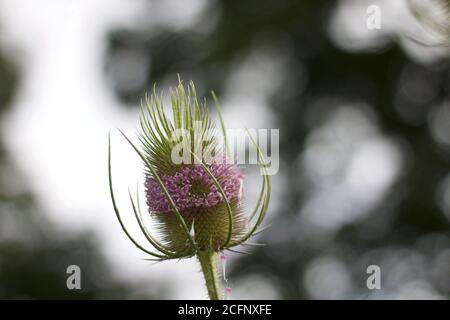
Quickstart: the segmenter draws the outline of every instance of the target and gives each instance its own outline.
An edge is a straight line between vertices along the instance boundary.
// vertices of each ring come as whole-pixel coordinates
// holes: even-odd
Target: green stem
[[[221,300],[222,296],[220,283],[219,276],[217,268],[217,253],[213,251],[200,251],[196,254],[200,263],[202,271],[204,275],[206,285],[209,297],[212,300]]]

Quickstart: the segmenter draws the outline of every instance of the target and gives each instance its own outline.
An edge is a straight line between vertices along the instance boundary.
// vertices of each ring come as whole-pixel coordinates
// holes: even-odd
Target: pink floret
[[[180,211],[188,209],[199,208],[207,208],[215,206],[223,201],[222,196],[215,186],[211,178],[200,163],[194,165],[181,167],[178,172],[172,175],[162,175],[161,179],[166,187],[176,206]],[[207,166],[219,183],[229,201],[233,199],[241,199],[242,174],[236,166],[228,164],[215,163]],[[147,176],[145,182],[147,203],[150,213],[161,213],[170,211],[170,206],[161,188],[154,178]],[[202,195],[196,195],[191,193],[191,188],[194,181],[208,187],[209,193]]]

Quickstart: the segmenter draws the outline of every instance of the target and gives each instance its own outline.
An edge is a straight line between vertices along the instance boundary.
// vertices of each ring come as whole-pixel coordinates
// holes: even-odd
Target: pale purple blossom
[[[178,171],[172,175],[161,175],[161,179],[164,185],[167,189],[176,206],[180,211],[197,208],[208,208],[213,207],[223,202],[222,196],[219,190],[215,186],[213,181],[201,164],[193,164],[180,167]],[[214,163],[208,166],[208,168],[217,180],[229,201],[241,198],[242,180],[242,174],[236,166],[228,164]],[[170,211],[168,202],[161,188],[155,179],[147,174],[145,183],[147,203],[150,213],[164,213]]]

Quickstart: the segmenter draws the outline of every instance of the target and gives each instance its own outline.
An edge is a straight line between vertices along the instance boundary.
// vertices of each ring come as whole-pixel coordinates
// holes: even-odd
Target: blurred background
[[[405,1],[347,0],[300,1],[174,0],[161,1],[127,0],[0,0],[0,299],[32,298],[97,299],[203,299],[207,297],[196,260],[152,264],[127,240],[115,218],[108,192],[107,169],[107,135],[112,132],[114,184],[122,212],[132,217],[126,191],[142,178],[140,162],[115,131],[119,127],[132,136],[137,132],[139,100],[157,83],[160,90],[176,84],[178,72],[185,81],[193,79],[201,96],[216,90],[229,128],[280,128],[280,172],[272,178],[274,189],[267,222],[273,225],[257,239],[268,246],[251,249],[249,255],[230,254],[228,269],[233,299],[449,299],[450,293],[450,53],[448,43],[442,45],[442,30],[432,29],[437,24],[448,28],[450,12],[448,1],[425,1],[419,12],[434,23],[418,22]],[[252,207],[260,178],[252,168],[245,172],[248,208]],[[81,290],[66,289],[66,267],[74,264],[81,267]],[[381,267],[381,290],[368,290],[366,268],[373,263]],[[371,30],[366,24],[370,4],[380,8],[381,28]],[[135,222],[130,218],[126,221],[137,231]]]

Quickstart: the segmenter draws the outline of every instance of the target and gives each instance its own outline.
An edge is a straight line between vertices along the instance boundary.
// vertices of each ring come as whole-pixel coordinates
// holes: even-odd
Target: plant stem
[[[205,280],[206,285],[209,297],[212,300],[221,300],[222,296],[220,282],[217,267],[217,253],[213,251],[199,251],[197,254]]]

